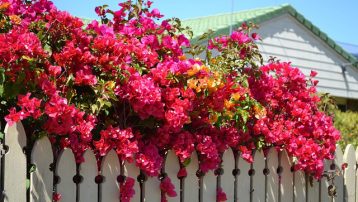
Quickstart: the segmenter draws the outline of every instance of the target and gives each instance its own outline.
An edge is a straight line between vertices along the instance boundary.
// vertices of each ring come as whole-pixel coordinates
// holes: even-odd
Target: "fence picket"
[[[347,167],[344,172],[345,184],[345,199],[344,197],[345,202],[355,202],[355,178],[352,176],[355,176],[356,162],[355,151],[354,147],[350,144],[346,147],[344,154],[344,163],[347,163]]]
[[[327,202],[331,201],[331,198],[328,193],[328,188],[330,184],[327,177],[323,176],[320,181],[321,190],[320,188],[321,201],[323,202]],[[330,160],[326,160],[324,163],[325,172],[330,170],[331,161]]]
[[[336,202],[343,202],[344,190],[344,178],[342,174],[340,175],[335,177],[334,182],[334,183],[336,187],[337,192],[337,196],[335,197],[333,201]],[[335,158],[334,163],[335,161],[336,169],[342,170],[341,169],[341,167],[343,163],[343,154],[341,149],[339,145],[337,145],[335,154]]]
[[[177,196],[175,197],[169,197],[167,198],[169,202],[179,202],[180,200],[180,181],[177,177],[177,174],[180,168],[178,158],[173,151],[169,151],[167,155],[165,166],[165,170],[168,176],[171,180],[174,186],[175,186],[175,190],[177,194]]]
[[[53,159],[51,143],[47,137],[43,137],[35,142],[31,155],[32,156],[31,161],[36,167],[35,171],[31,173],[30,201],[36,202],[40,201],[45,202],[52,202],[53,180],[53,173],[50,169],[50,164],[53,163]]]
[[[214,171],[208,171],[203,178],[203,200],[204,202],[211,201],[215,201],[216,199],[216,187],[217,183],[215,173],[214,175]]]
[[[61,201],[72,201],[76,201],[76,185],[73,181],[73,178],[76,174],[76,165],[74,156],[71,149],[67,149],[63,150],[59,157],[57,165],[57,174],[60,178],[60,182],[57,186],[57,193],[61,194]]]
[[[185,194],[184,201],[198,201],[199,195],[199,190],[198,179],[196,175],[196,171],[197,171],[199,166],[198,163],[197,153],[196,152],[193,152],[192,156],[191,154],[191,161],[189,165],[187,167],[187,176],[185,179]]]
[[[319,186],[319,182],[311,177],[306,177],[306,189],[308,193],[307,194],[308,202],[318,202],[319,200],[319,193],[320,189]]]
[[[153,201],[161,201],[161,193],[159,188],[160,186],[160,179],[159,181],[158,177],[148,177],[148,180],[146,181],[145,188],[145,201],[149,202]]]
[[[95,157],[93,151],[89,149],[84,153],[84,157],[85,161],[80,165],[80,174],[83,178],[83,180],[79,185],[79,201],[82,202],[97,202],[98,200],[98,186],[95,182],[95,178],[98,172],[97,171],[97,162]]]
[[[267,198],[269,202],[278,202],[278,191],[279,181],[277,173],[278,161],[278,154],[275,148],[271,148],[269,151],[267,158],[268,162],[268,168],[270,171],[269,175],[267,177],[268,182],[267,185],[268,186],[267,189],[268,193]]]
[[[242,202],[250,201],[250,177],[248,171],[249,173],[250,167],[250,163],[249,163],[240,157],[239,160],[239,164],[240,174],[238,177],[238,186],[237,190],[238,196],[238,200],[239,202],[244,201]]]
[[[139,202],[140,200],[140,188],[139,184],[137,180],[137,178],[140,173],[140,172],[139,168],[135,166],[135,162],[131,162],[131,163],[126,162],[124,168],[124,175],[128,177],[132,178],[136,181],[135,182],[133,189],[135,190],[135,194],[132,198],[132,202],[133,201]]]
[[[264,156],[263,151],[257,151],[255,152],[254,165],[255,173],[253,177],[253,190],[254,188],[253,197],[253,201],[258,202],[265,202],[265,195],[266,197],[265,188],[265,176],[263,170],[264,172],[265,164],[265,160]]]
[[[355,201],[358,202],[358,167],[356,167],[355,177],[356,182],[355,185],[356,183],[355,192]],[[357,164],[356,166],[358,165],[358,149],[357,147],[355,154]]]
[[[223,156],[223,166],[224,172],[222,176],[221,177],[221,186],[227,197],[227,201],[234,201],[234,177],[232,173],[232,172],[235,166],[234,163],[234,157],[233,153],[230,149],[226,151],[225,152]]]
[[[282,152],[280,156],[281,156],[281,164],[282,168],[281,179],[281,189],[280,187],[281,195],[281,201],[292,201],[293,195],[293,188],[294,184],[293,179],[293,172],[291,171],[292,163],[292,162],[286,151],[280,151]]]
[[[112,202],[119,201],[119,183],[117,182],[117,178],[120,174],[120,165],[118,157],[115,151],[111,150],[104,158],[101,171],[103,176],[104,176],[104,181],[101,185],[101,201],[106,202]]]
[[[302,202],[306,201],[306,181],[304,172],[300,171],[295,171],[294,174],[294,201],[297,202]]]
[[[5,130],[5,145],[9,146],[9,150],[5,157],[5,163],[4,167],[5,171],[4,178],[4,187],[5,201],[13,202],[16,201],[26,201],[26,156],[23,152],[23,149],[26,145],[26,136],[25,131],[22,124],[19,122],[12,125],[13,126],[6,125]]]

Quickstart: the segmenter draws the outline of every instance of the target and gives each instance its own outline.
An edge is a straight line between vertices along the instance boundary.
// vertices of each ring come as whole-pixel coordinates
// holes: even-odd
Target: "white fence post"
[[[265,180],[265,176],[263,172],[265,168],[265,158],[263,152],[264,151],[257,151],[255,152],[254,161],[254,166],[255,172],[253,182],[253,190],[254,188],[253,197],[253,201],[258,202],[265,202],[265,198],[266,194],[265,185],[266,184]]]
[[[170,202],[179,202],[180,200],[180,181],[177,177],[178,172],[180,168],[179,163],[178,157],[176,156],[174,151],[169,151],[167,155],[167,156],[165,164],[165,170],[168,176],[171,180],[174,186],[175,186],[175,190],[177,194],[177,196],[175,197],[169,197],[166,199]]]
[[[235,168],[234,161],[234,157],[233,153],[231,149],[229,149],[224,153],[223,158],[223,164],[222,168],[224,169],[224,172],[221,178],[221,186],[224,192],[226,193],[227,197],[227,201],[234,201],[234,179],[235,179],[232,173],[233,169]]]
[[[343,202],[344,200],[343,195],[344,197],[344,178],[341,174],[340,176],[336,176],[334,180],[334,183],[336,187],[337,196],[335,197],[334,198],[334,202]],[[336,170],[337,169],[341,170],[341,167],[343,163],[343,154],[341,149],[339,145],[337,145],[335,156],[335,160],[334,161],[336,166],[337,166]]]
[[[95,178],[98,172],[97,171],[97,162],[92,150],[88,149],[84,154],[84,158],[85,160],[80,166],[80,174],[83,178],[83,180],[79,185],[79,201],[82,202],[97,202],[98,200],[98,186],[95,182]]]
[[[279,184],[277,172],[278,162],[278,156],[277,152],[275,148],[271,148],[269,152],[267,157],[268,163],[268,167],[270,172],[267,178],[268,180],[268,185],[267,189],[268,193],[268,201],[271,202],[278,202],[278,188]]]
[[[105,202],[105,201],[112,202],[119,201],[119,191],[120,193],[119,187],[119,183],[117,182],[117,178],[120,174],[120,165],[119,160],[117,154],[114,150],[111,150],[104,158],[103,162],[102,163],[102,174],[104,177],[104,181],[101,185],[101,191],[102,201]]]
[[[293,196],[293,173],[291,170],[292,165],[291,161],[292,162],[286,151],[281,151],[281,156],[280,154],[281,160],[281,165],[282,169],[281,178],[281,185],[280,189],[281,191],[281,201],[288,201],[292,200]]]
[[[61,194],[61,201],[69,201],[68,202],[72,201],[76,201],[76,185],[73,181],[73,178],[76,174],[76,164],[74,156],[71,149],[64,149],[60,155],[57,164],[57,174],[60,178],[60,182],[57,186],[57,193]]]
[[[345,199],[344,197],[345,202],[355,202],[355,178],[356,160],[355,155],[355,151],[354,147],[350,144],[346,147],[344,154],[344,163],[348,164],[344,172],[345,184],[344,182],[345,188]]]
[[[12,125],[13,126],[6,125],[5,130],[5,143],[9,148],[9,152],[5,155],[4,176],[4,183],[5,201],[12,202],[19,202],[26,201],[26,156],[23,152],[23,149],[26,145],[26,134],[22,124],[19,122]]]

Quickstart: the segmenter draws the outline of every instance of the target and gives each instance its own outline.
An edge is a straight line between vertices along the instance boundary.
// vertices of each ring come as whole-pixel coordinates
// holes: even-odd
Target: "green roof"
[[[252,22],[256,24],[269,20],[273,18],[284,14],[288,14],[295,18],[299,22],[308,29],[312,31],[312,33],[318,37],[330,47],[336,51],[340,55],[356,67],[358,67],[358,60],[351,54],[346,51],[327,35],[314,25],[301,14],[296,11],[293,7],[287,4],[285,4],[278,6],[268,7],[255,9],[242,11],[234,13],[228,13],[210,16],[184,20],[182,21],[182,25],[191,27],[194,34],[192,40],[195,41],[201,35],[209,30],[213,30],[216,36],[222,34],[229,34],[231,24],[233,29],[237,28],[244,22]]]

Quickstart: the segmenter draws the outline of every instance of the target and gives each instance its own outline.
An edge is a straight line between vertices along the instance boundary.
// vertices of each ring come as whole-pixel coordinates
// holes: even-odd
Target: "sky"
[[[186,19],[223,13],[230,13],[233,7],[233,11],[238,11],[258,8],[263,7],[279,5],[287,3],[291,5],[299,12],[324,32],[335,41],[348,43],[358,45],[358,0],[272,0],[151,0],[154,1],[153,8],[158,8],[166,18],[177,17],[181,19]],[[118,7],[118,0],[53,0],[54,4],[61,10],[65,10],[78,17],[92,18],[96,18],[94,11],[95,6],[107,4],[114,10]]]

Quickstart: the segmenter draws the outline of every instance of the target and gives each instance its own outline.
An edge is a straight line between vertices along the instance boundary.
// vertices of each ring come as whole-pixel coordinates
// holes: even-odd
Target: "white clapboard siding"
[[[5,157],[5,163],[4,167],[5,171],[4,178],[5,201],[12,202],[22,201],[26,201],[26,157],[24,153],[23,154],[23,149],[26,145],[26,135],[22,124],[19,122],[12,125],[13,126],[6,125],[5,130],[5,143],[9,148],[9,150]]]
[[[119,160],[117,154],[114,150],[111,150],[104,158],[103,162],[102,163],[102,168],[101,170],[104,177],[104,181],[101,185],[101,189],[102,193],[101,192],[102,201],[108,201],[112,202],[119,201],[119,194],[120,192],[119,187],[119,183],[117,182],[117,178],[120,174],[120,165]]]
[[[305,174],[301,171],[295,171],[294,174],[294,197],[296,202],[306,201],[307,194],[306,193],[306,183]]]
[[[279,181],[277,173],[278,161],[278,154],[275,148],[271,148],[269,151],[267,158],[268,164],[268,168],[270,172],[268,176],[267,177],[268,182],[267,185],[267,195],[268,201],[273,202],[278,202],[278,191]]]
[[[248,162],[240,157],[239,160],[239,165],[240,173],[238,176],[238,184],[237,189],[238,197],[238,201],[249,201],[250,199],[250,180],[249,171],[251,166],[250,165]]]
[[[264,151],[257,151],[255,152],[254,161],[254,165],[255,173],[253,176],[253,190],[254,188],[253,195],[253,201],[258,202],[265,202],[265,176],[263,170],[264,172],[265,166],[265,158],[263,152]]]
[[[135,190],[135,194],[132,198],[132,201],[140,201],[140,188],[139,184],[137,180],[137,178],[140,173],[140,172],[139,168],[135,166],[135,161],[134,161],[130,163],[128,162],[126,162],[125,165],[124,175],[131,178],[135,180],[135,183],[133,189]]]
[[[50,164],[53,163],[53,157],[52,153],[53,153],[50,141],[47,137],[43,137],[35,142],[31,155],[32,156],[31,160],[36,168],[31,174],[30,200],[33,202],[52,202],[53,180],[53,173],[50,169]]]
[[[203,201],[215,201],[216,199],[216,177],[214,173],[214,171],[208,171],[203,178]]]
[[[334,180],[334,183],[336,187],[337,191],[337,195],[334,199],[334,202],[343,202],[344,184],[344,176],[341,174],[340,176],[336,176]],[[334,160],[336,165],[336,169],[340,169],[341,171],[341,167],[343,163],[343,154],[341,149],[339,145],[337,145],[335,156],[335,160]]]
[[[221,177],[221,187],[226,194],[228,202],[229,201],[234,201],[234,181],[235,179],[232,173],[233,169],[235,168],[234,161],[234,157],[233,153],[231,149],[229,149],[224,153],[223,158],[223,165],[222,167],[224,171],[223,175]]]
[[[177,177],[177,174],[180,168],[179,164],[178,157],[176,156],[174,151],[169,151],[167,155],[166,161],[165,164],[165,170],[168,176],[175,187],[175,192],[176,190],[177,196],[175,197],[169,197],[166,199],[170,202],[179,202],[180,200],[180,181]]]
[[[355,179],[353,176],[355,176],[356,164],[355,151],[354,147],[350,144],[346,147],[344,154],[344,163],[347,163],[347,168],[346,168],[344,173],[345,183],[345,202],[355,202],[355,188],[356,184]]]
[[[71,149],[64,149],[60,155],[57,163],[57,175],[60,176],[60,182],[57,186],[57,193],[61,194],[61,201],[76,201],[76,185],[73,181],[73,178],[76,174],[76,165],[74,156]]]
[[[98,200],[98,186],[95,182],[95,178],[97,175],[97,162],[95,157],[93,151],[89,149],[84,154],[84,159],[85,161],[80,165],[80,169],[79,174],[83,177],[83,181],[79,184],[79,198],[80,202],[97,202]]]
[[[291,161],[292,162],[286,151],[279,151],[281,152],[280,156],[281,160],[282,171],[281,176],[281,185],[280,189],[281,193],[281,201],[288,201],[292,200],[293,194],[293,173],[291,170],[292,165]]]
[[[263,58],[267,59],[271,56],[276,56],[282,61],[290,61],[295,66],[308,68],[317,71],[319,80],[318,87],[324,87],[331,95],[356,99],[358,98],[358,93],[353,91],[357,90],[358,82],[358,73],[350,66],[346,67],[345,77],[343,76],[341,64],[345,64],[349,62],[328,45],[299,22],[295,18],[288,14],[284,14],[264,22],[260,24],[260,28],[258,32],[262,38],[262,42],[259,42],[259,48],[263,54]],[[309,75],[309,71],[305,71],[305,75]],[[343,90],[347,92],[344,95],[341,91]],[[344,86],[345,82],[347,82],[348,86]],[[332,73],[337,74],[332,77]],[[322,88],[318,88],[319,90],[323,90]]]
[[[198,164],[197,152],[193,152],[193,153],[191,156],[191,161],[189,165],[187,167],[187,176],[185,179],[185,189],[184,187],[185,193],[185,200],[183,201],[198,201],[199,195],[199,188],[198,179],[196,175],[196,173],[199,167]]]

